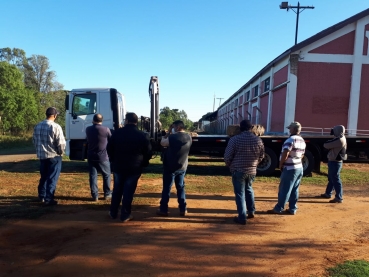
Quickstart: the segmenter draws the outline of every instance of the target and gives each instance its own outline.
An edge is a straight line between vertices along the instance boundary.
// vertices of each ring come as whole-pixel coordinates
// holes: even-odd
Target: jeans
[[[331,196],[334,189],[336,193],[334,197],[338,200],[343,200],[343,189],[342,182],[340,178],[340,171],[341,173],[343,163],[341,162],[332,161],[328,161],[328,183],[327,185],[325,194],[329,196]]]
[[[299,195],[299,188],[303,174],[303,168],[299,168],[288,170],[284,168],[281,175],[278,196],[278,202],[273,209],[278,212],[282,212],[287,201],[289,202],[289,209],[291,213],[296,213],[297,207],[297,203]]]
[[[88,163],[89,171],[89,180],[91,192],[92,197],[94,198],[98,197],[98,193],[97,176],[98,171],[101,171],[103,178],[103,188],[104,196],[110,196],[112,192],[111,191],[110,185],[111,181],[111,177],[110,162],[108,161],[101,162],[97,161],[90,161],[89,159]]]
[[[43,199],[47,202],[54,200],[54,195],[56,188],[57,182],[61,171],[62,163],[62,156],[55,156],[57,157],[46,159],[40,159],[40,175],[41,175],[38,187],[38,198]]]
[[[177,192],[177,196],[179,207],[180,212],[185,212],[187,204],[186,203],[185,188],[185,184],[184,179],[186,171],[184,170],[180,170],[172,172],[165,168],[164,167],[163,178],[163,182],[162,197],[160,203],[160,211],[164,212],[168,212],[168,205],[170,197],[170,192],[174,181],[176,188]]]
[[[136,174],[122,173],[118,173],[114,172],[114,185],[112,197],[111,202],[110,213],[113,218],[117,217],[120,202],[122,202],[121,215],[121,220],[124,220],[130,216],[131,212],[131,207],[133,199],[134,194],[137,186],[138,181],[142,173]]]
[[[252,175],[240,172],[232,172],[232,182],[234,187],[235,199],[237,208],[238,216],[239,221],[246,221],[246,207],[249,214],[253,214],[255,211],[254,192],[252,186],[252,184],[255,179],[255,175]]]

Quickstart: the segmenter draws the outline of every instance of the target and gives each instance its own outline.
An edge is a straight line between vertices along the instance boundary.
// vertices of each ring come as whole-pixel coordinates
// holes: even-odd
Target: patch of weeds
[[[4,136],[0,135],[0,154],[3,154],[2,155],[11,153],[14,154],[26,151],[33,151],[34,153],[34,148],[32,140],[32,138],[30,135],[26,136]]]
[[[327,269],[328,272],[330,277],[360,277],[369,276],[369,262],[364,260],[354,260],[352,261],[346,261],[342,264],[339,264],[334,267],[330,268]]]

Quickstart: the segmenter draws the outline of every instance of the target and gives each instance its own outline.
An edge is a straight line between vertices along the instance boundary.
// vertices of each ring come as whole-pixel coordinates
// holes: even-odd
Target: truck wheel
[[[303,168],[303,176],[307,176],[311,177],[312,176],[312,172],[314,168],[315,163],[313,154],[308,150],[305,150],[305,152],[304,156],[302,160]]]
[[[278,160],[276,154],[275,155],[274,151],[267,147],[265,147],[265,156],[263,160],[258,164],[257,171],[257,175],[260,176],[270,176],[275,170],[277,166],[278,162]]]

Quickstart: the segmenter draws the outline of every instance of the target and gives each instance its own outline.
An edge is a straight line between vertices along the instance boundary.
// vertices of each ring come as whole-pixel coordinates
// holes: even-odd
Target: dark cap
[[[49,107],[46,111],[46,115],[48,116],[55,115],[59,115],[59,113],[55,107]]]

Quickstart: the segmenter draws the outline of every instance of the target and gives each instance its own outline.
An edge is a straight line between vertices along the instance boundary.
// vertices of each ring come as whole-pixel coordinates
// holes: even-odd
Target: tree
[[[170,109],[169,107],[165,107],[160,110],[160,115],[159,113],[161,124],[162,122],[162,129],[168,129],[173,122],[177,120],[182,120],[184,123],[186,131],[187,130],[193,130],[193,122],[187,118],[187,113],[183,110],[179,111],[178,109]]]

